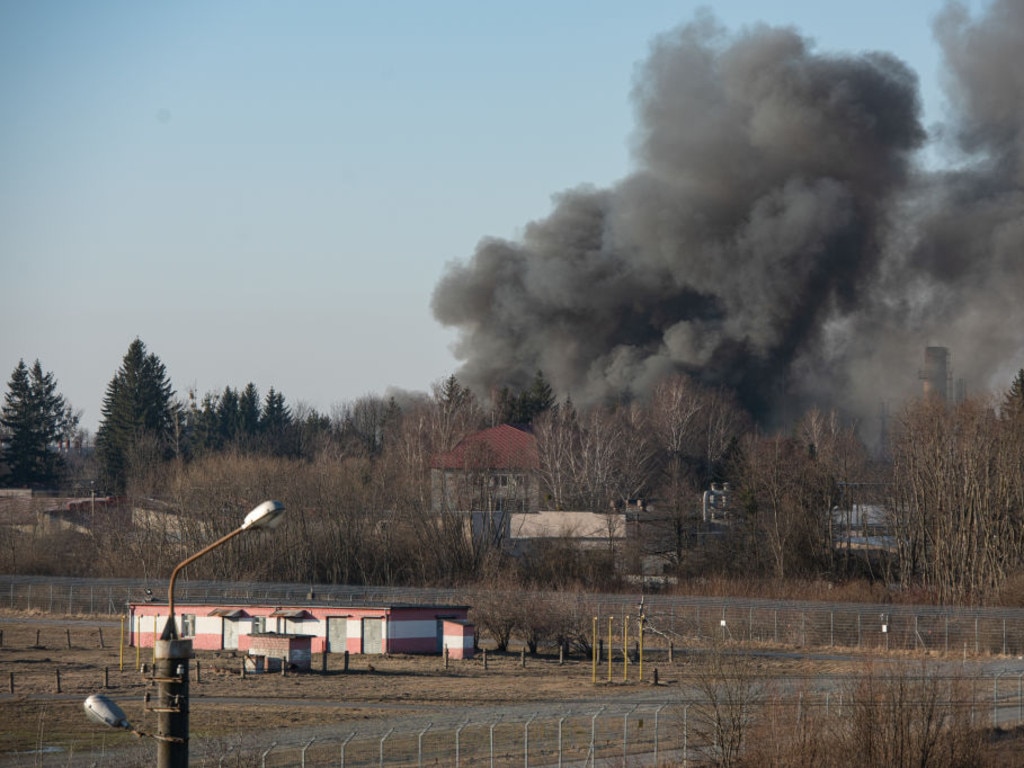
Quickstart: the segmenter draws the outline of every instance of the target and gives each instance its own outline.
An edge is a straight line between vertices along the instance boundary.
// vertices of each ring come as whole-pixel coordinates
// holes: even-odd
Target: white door
[[[223,621],[223,648],[227,650],[238,650],[238,624],[237,620],[226,618]]]

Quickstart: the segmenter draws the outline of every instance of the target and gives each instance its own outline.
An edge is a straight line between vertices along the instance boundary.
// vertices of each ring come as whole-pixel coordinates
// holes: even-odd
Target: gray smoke
[[[633,91],[638,118],[634,173],[610,189],[579,188],[560,194],[549,217],[529,224],[520,241],[484,239],[468,262],[451,266],[435,288],[433,310],[440,323],[458,328],[459,379],[484,393],[496,386],[524,387],[540,369],[558,393],[582,403],[645,395],[664,374],[684,371],[709,384],[731,387],[764,424],[780,424],[811,403],[873,417],[882,401],[915,392],[924,346],[938,344],[952,348],[954,367],[972,389],[1007,385],[1022,352],[1024,288],[1024,164],[1024,3],[1005,0],[975,22],[956,6],[945,9],[935,28],[946,55],[953,116],[942,132],[959,153],[957,172],[925,173],[915,161],[925,142],[915,73],[884,52],[842,57],[817,53],[795,30],[759,26],[731,35],[706,13],[655,41]]]

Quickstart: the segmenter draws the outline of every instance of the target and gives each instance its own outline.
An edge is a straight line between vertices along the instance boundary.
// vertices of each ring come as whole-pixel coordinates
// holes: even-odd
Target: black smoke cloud
[[[759,26],[731,35],[707,13],[656,40],[636,82],[636,171],[610,189],[578,188],[560,194],[548,218],[528,224],[520,241],[485,239],[468,262],[451,265],[434,290],[433,309],[439,322],[458,329],[459,378],[482,393],[496,386],[524,387],[540,369],[558,392],[582,403],[644,395],[663,375],[683,371],[710,385],[731,387],[762,423],[778,425],[811,404],[871,417],[882,401],[916,392],[924,345],[950,346],[957,372],[972,389],[1006,386],[1024,348],[1024,164],[1024,3],[1005,0],[974,21],[959,6],[946,7],[934,26],[947,60],[947,84],[953,114],[939,132],[957,153],[956,170],[925,172],[918,161],[927,138],[922,126],[916,74],[885,52],[843,56],[818,53],[796,30]]]

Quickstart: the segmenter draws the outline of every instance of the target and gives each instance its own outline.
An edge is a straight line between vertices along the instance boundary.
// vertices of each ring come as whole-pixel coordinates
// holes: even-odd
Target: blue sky
[[[104,391],[135,336],[163,360],[179,395],[255,384],[330,414],[333,405],[396,388],[421,391],[459,367],[449,348],[455,336],[430,314],[431,292],[449,262],[468,259],[482,236],[517,237],[526,223],[549,212],[553,193],[582,184],[607,185],[629,173],[633,75],[653,37],[691,19],[700,3],[588,1],[489,3],[467,2],[68,2],[0,2],[0,372],[5,386],[19,359],[40,360],[91,431],[98,425]],[[826,52],[890,51],[908,63],[921,78],[926,124],[940,120],[939,58],[929,25],[940,4],[929,0],[766,3],[725,0],[707,5],[730,30],[760,21],[796,27]]]

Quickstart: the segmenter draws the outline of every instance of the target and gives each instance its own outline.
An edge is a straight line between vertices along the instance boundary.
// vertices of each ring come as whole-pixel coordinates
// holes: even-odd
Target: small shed
[[[466,619],[446,618],[443,620],[443,632],[445,652],[453,659],[473,658],[475,645],[475,626]]]
[[[257,672],[264,671],[269,672],[280,671],[284,665],[288,670],[311,671],[311,651],[312,635],[282,634],[268,632],[250,634],[240,638],[239,649],[246,651],[252,663],[251,668]]]

